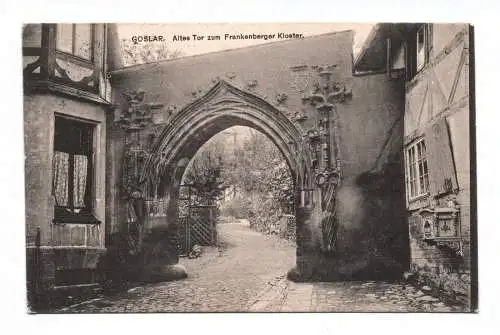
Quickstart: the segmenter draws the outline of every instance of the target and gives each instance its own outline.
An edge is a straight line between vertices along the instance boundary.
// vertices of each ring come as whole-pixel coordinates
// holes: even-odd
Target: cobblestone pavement
[[[462,311],[461,307],[448,305],[416,288],[399,284],[380,282],[293,283],[285,279],[285,273],[295,264],[295,245],[291,242],[255,232],[244,224],[219,224],[219,234],[228,247],[221,250],[214,248],[205,248],[202,256],[196,259],[182,258],[180,263],[186,267],[189,276],[186,280],[145,285],[113,296],[94,299],[78,305],[65,308],[59,312],[76,313],[154,312],[238,312],[243,311],[262,312],[453,312]]]

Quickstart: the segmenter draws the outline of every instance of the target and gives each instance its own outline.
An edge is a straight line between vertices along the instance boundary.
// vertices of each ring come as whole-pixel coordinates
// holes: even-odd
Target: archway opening
[[[314,206],[312,194],[311,164],[312,160],[309,146],[304,145],[302,133],[282,112],[259,97],[239,89],[221,80],[206,94],[173,115],[156,139],[151,148],[151,153],[142,170],[140,181],[143,193],[155,199],[161,199],[164,216],[151,230],[143,249],[145,254],[144,261],[148,269],[146,273],[152,272],[155,281],[168,278],[169,268],[180,262],[179,243],[179,202],[184,174],[190,162],[204,144],[219,133],[235,126],[241,126],[251,128],[260,133],[262,137],[274,145],[274,156],[282,156],[282,168],[286,167],[290,174],[293,186],[296,232],[296,241],[293,245],[296,263],[287,274],[299,278],[310,277],[316,257],[313,249],[321,242],[319,230],[315,228],[319,221],[315,219]]]
[[[227,257],[227,275],[237,264],[238,271],[252,275],[271,276],[284,275],[288,269],[295,264],[295,245],[296,231],[295,208],[295,184],[285,159],[275,144],[264,134],[252,128],[241,126],[234,126],[219,132],[204,143],[185,167],[181,181],[177,206],[180,255],[180,264],[186,264],[188,272],[198,272],[194,258]],[[179,166],[185,165],[188,159],[180,159]]]

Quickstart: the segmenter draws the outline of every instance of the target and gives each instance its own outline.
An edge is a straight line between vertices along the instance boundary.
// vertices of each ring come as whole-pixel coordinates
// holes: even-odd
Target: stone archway
[[[323,166],[331,162],[324,157],[313,158],[311,144],[328,134],[309,133],[305,136],[283,113],[261,98],[221,80],[216,83],[205,95],[190,104],[174,115],[158,137],[150,150],[150,154],[145,163],[139,180],[143,194],[150,194],[157,191],[157,186],[161,184],[163,194],[168,200],[167,208],[168,218],[164,224],[155,226],[146,245],[144,266],[153,274],[147,276],[153,280],[166,280],[179,271],[177,264],[179,259],[176,248],[171,247],[176,238],[179,187],[188,162],[206,141],[219,132],[234,125],[246,126],[256,129],[269,137],[282,153],[288,165],[295,184],[296,194],[297,256],[296,267],[289,272],[289,278],[297,280],[309,280],[318,272],[316,268],[320,263],[319,254],[331,247],[324,234],[328,219],[334,216],[325,215],[327,209],[333,214],[333,207],[325,204],[329,202],[333,203],[334,189],[336,183],[332,183],[334,173],[329,173],[329,166]],[[312,175],[313,169],[319,166],[323,167],[322,174]],[[329,235],[334,235],[333,227],[331,223]],[[331,190],[324,187],[331,184]],[[322,129],[327,132],[334,129]]]

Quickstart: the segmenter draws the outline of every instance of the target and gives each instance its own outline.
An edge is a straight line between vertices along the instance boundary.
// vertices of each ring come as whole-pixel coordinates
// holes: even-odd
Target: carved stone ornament
[[[311,142],[319,139],[319,133],[318,131],[314,129],[309,129],[311,130],[308,130],[306,135],[307,137]]]
[[[304,93],[309,84],[311,77],[309,69],[310,68],[306,65],[298,65],[300,66],[296,66],[289,68],[292,72],[292,78],[291,87],[296,91],[299,93]]]
[[[277,93],[276,98],[277,104],[280,105],[284,104],[287,101],[288,97],[286,94],[281,92],[282,93]]]
[[[311,104],[319,110],[327,111],[335,104],[345,102],[348,98],[352,98],[352,91],[347,86],[331,80],[333,73],[332,71],[338,66],[335,65],[326,65],[322,66],[312,66],[317,72],[320,79],[314,82],[312,90],[308,96],[303,101],[309,100]]]
[[[123,95],[129,105],[135,105],[139,104],[143,102],[145,97],[145,91],[139,90],[135,90],[133,91],[127,91],[123,93]]]
[[[308,118],[307,114],[305,110],[306,109],[301,109],[300,111],[295,113],[295,114],[292,118],[292,120],[300,123],[306,121]]]
[[[421,210],[420,209],[419,214],[421,218],[422,226],[422,236],[424,240],[432,240],[435,238],[436,234],[436,226],[435,213],[432,209],[425,208]]]
[[[323,186],[327,183],[329,178],[329,173],[326,171],[324,171],[317,174],[315,180],[317,185],[319,186]]]
[[[339,182],[340,176],[338,171],[327,170],[323,170],[323,171],[317,173],[316,176],[315,181],[318,186],[324,186],[328,183],[331,183],[337,186]]]
[[[234,72],[227,72],[226,75],[227,78],[232,80],[233,79],[236,77],[236,73]]]
[[[127,132],[125,139],[125,149],[122,168],[122,189],[127,198],[131,191],[136,191],[139,186],[139,176],[144,165],[149,156],[148,148],[151,144],[154,138],[145,139],[147,143],[142,143],[140,133],[146,126],[153,126],[152,116],[154,111],[163,108],[163,104],[155,103],[145,103],[145,92],[141,90],[123,92],[123,95],[126,101],[126,106],[119,108],[115,107],[115,118],[114,122]]]
[[[252,91],[257,87],[258,83],[258,81],[254,79],[250,80],[249,80],[246,85],[246,89],[250,91]]]
[[[198,88],[194,90],[191,93],[192,98],[194,98],[195,99],[200,97],[203,96],[204,91],[203,90],[202,88]]]
[[[115,117],[114,122],[122,127],[125,131],[136,131],[144,128],[152,123],[152,114],[153,110],[161,109],[164,105],[156,103],[144,103],[145,93],[146,92],[138,90],[139,91],[128,91],[123,93],[128,105],[127,107],[121,108],[115,108]]]
[[[462,245],[462,238],[460,234],[459,219],[459,210],[454,207],[439,207],[435,208],[425,208],[418,212],[422,219],[423,240],[435,245],[440,248],[444,248],[450,250],[459,256],[463,256]]]
[[[166,112],[168,117],[170,117],[177,112],[177,106],[173,105],[169,105],[168,107],[167,105]]]
[[[326,217],[331,217],[322,224],[325,243],[324,249],[333,251],[336,231],[335,219],[333,214],[336,202],[336,193],[341,181],[341,163],[338,156],[340,139],[338,135],[337,122],[338,118],[336,105],[345,101],[353,95],[347,87],[332,80],[333,72],[337,65],[324,65],[320,66],[311,66],[313,75],[317,76],[312,78],[310,91],[300,98],[305,111],[308,106],[312,106],[317,112],[315,119],[316,123],[306,134],[309,143],[311,155],[311,167],[314,172],[314,182],[320,190],[320,198],[321,210]],[[305,70],[297,69],[298,73]]]

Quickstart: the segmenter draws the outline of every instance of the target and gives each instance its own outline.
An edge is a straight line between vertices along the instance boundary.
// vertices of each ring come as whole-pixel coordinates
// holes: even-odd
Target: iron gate
[[[178,247],[181,255],[188,255],[194,245],[207,246],[214,246],[217,244],[216,215],[217,206],[211,203],[205,204],[199,204],[199,199],[194,199],[191,185],[181,185],[179,200],[179,223],[178,227],[179,243]]]

